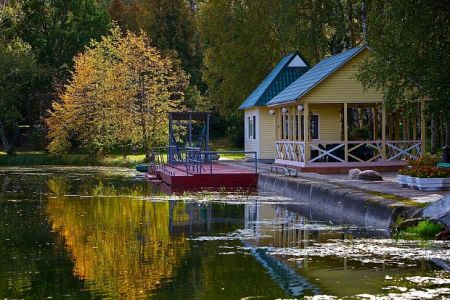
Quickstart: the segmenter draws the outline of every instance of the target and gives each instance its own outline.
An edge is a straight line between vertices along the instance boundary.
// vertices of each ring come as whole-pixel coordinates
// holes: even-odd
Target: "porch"
[[[356,103],[310,104],[305,102],[297,106],[276,107],[271,113],[276,117],[275,124],[277,140],[275,142],[275,164],[290,166],[306,172],[329,173],[338,173],[345,172],[352,168],[371,169],[382,171],[394,171],[405,165],[407,159],[417,159],[424,152],[426,125],[424,114],[425,102],[413,104],[411,108],[393,111],[388,113],[385,107],[379,102],[363,103]],[[353,116],[359,116],[355,122]]]

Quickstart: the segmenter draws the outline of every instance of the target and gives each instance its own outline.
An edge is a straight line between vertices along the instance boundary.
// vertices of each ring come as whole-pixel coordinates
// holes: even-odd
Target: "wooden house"
[[[256,151],[258,158],[262,161],[273,162],[276,154],[274,146],[276,135],[274,129],[274,118],[269,114],[270,108],[267,107],[267,103],[302,75],[310,68],[308,64],[297,52],[284,56],[280,61],[268,75],[240,106],[239,109],[245,110],[245,151]]]
[[[351,168],[390,170],[405,164],[405,159],[418,157],[424,152],[425,142],[425,120],[424,115],[425,101],[413,105],[413,110],[388,112],[383,104],[383,95],[374,89],[364,89],[356,77],[360,65],[369,52],[368,46],[361,46],[326,58],[310,68],[305,72],[270,99],[265,99],[253,105],[246,104],[255,92],[264,87],[263,82],[242,105],[240,109],[245,109],[245,126],[246,130],[245,149],[257,151],[260,158],[267,160],[271,158],[278,164],[296,167],[304,171],[325,172],[343,172]],[[277,69],[278,65],[265,80]]]

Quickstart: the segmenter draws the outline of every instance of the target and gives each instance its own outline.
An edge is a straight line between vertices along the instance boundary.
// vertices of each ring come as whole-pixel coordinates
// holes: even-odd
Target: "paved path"
[[[372,182],[374,181],[352,180],[348,179],[348,174],[323,174],[299,172],[297,177],[304,179],[310,179],[314,180],[325,181],[339,185],[349,187],[387,194],[391,194],[403,198],[408,198],[419,203],[429,203],[434,202],[440,199],[444,196],[450,193],[450,190],[442,191],[422,191],[410,188],[405,188],[398,184],[396,177],[397,173],[387,172],[383,172],[381,173],[385,181],[380,181]],[[241,161],[229,161],[224,163],[236,164],[245,167],[254,168],[254,163]],[[258,163],[259,172],[270,172],[271,164]]]

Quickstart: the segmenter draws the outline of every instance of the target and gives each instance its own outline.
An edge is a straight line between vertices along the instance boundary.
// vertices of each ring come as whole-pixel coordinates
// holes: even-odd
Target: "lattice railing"
[[[275,142],[275,146],[277,157],[277,159],[298,162],[304,162],[305,160],[305,154],[304,147],[305,147],[303,142],[289,141],[277,141]]]
[[[386,152],[387,160],[389,161],[407,159],[418,159],[421,155],[421,141],[386,141]]]

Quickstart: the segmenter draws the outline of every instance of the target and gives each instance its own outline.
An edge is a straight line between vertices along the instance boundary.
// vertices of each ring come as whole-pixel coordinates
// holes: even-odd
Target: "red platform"
[[[246,169],[218,163],[212,163],[212,171],[210,163],[203,165],[201,173],[199,172],[186,171],[185,165],[171,166],[166,165],[163,169],[158,169],[155,175],[165,183],[173,187],[194,188],[222,187],[231,188],[257,187],[258,174],[253,171]]]

